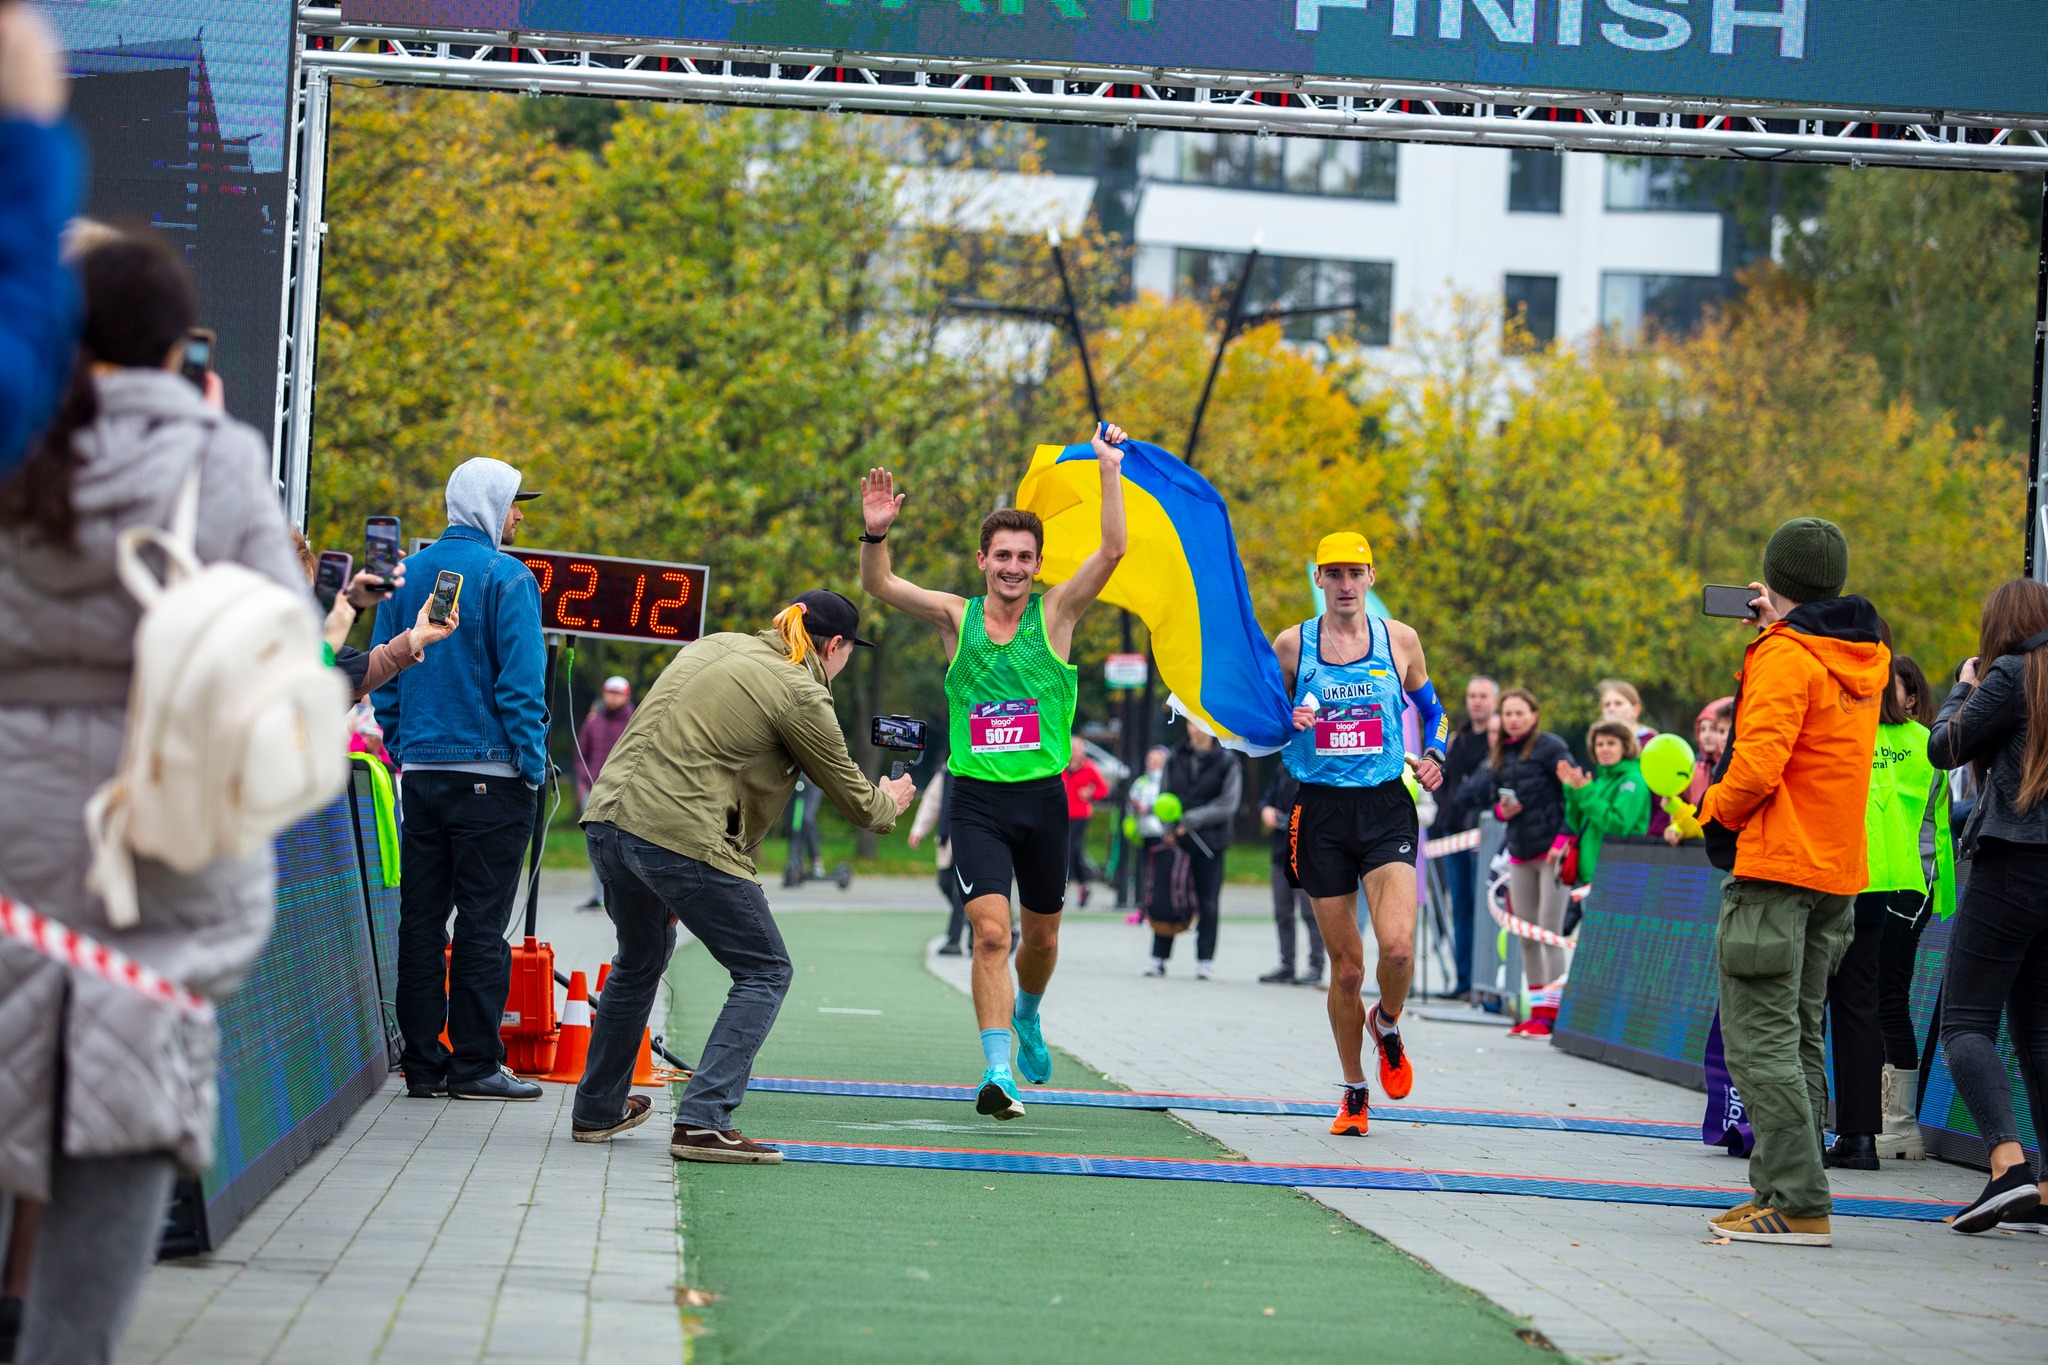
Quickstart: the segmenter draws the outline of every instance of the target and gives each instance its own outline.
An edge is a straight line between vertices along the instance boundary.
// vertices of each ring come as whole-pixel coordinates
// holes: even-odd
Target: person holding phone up
[[[405,669],[422,660],[427,647],[447,638],[459,626],[459,615],[453,612],[441,623],[430,619],[431,600],[422,604],[412,626],[368,652],[345,644],[361,611],[374,610],[388,594],[405,582],[402,563],[388,580],[369,571],[355,573],[341,592],[336,593],[323,623],[322,638],[331,655],[331,663],[345,674],[350,684],[352,701],[359,701]],[[293,532],[300,563],[315,586],[319,563],[302,534]]]
[[[588,1061],[573,1104],[572,1138],[581,1143],[601,1143],[647,1120],[652,1099],[628,1093],[638,1048],[681,924],[731,976],[733,984],[677,1108],[669,1153],[678,1160],[743,1164],[779,1164],[782,1152],[744,1138],[733,1126],[757,1052],[771,1030],[792,979],[792,965],[757,877],[755,855],[804,775],[859,828],[887,833],[916,794],[908,775],[872,782],[851,759],[829,688],[860,646],[858,608],[836,591],[804,592],[760,633],[712,633],[679,651],[649,690],[594,783],[581,822],[620,946],[594,1018]]]

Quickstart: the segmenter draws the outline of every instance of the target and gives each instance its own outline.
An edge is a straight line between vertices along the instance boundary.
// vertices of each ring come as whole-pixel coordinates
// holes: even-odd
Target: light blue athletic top
[[[1306,730],[1297,732],[1282,752],[1288,771],[1302,782],[1353,788],[1372,786],[1399,779],[1405,766],[1401,720],[1406,703],[1384,620],[1368,617],[1370,648],[1367,657],[1345,665],[1326,662],[1320,654],[1320,616],[1300,624],[1300,654],[1292,703],[1301,706],[1312,693],[1320,703],[1314,723]]]

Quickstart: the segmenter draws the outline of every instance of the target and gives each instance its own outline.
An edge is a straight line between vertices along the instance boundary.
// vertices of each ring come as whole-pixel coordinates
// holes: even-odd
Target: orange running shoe
[[[1370,1090],[1368,1084],[1360,1083],[1356,1085],[1346,1084],[1338,1113],[1331,1126],[1330,1132],[1334,1135],[1346,1135],[1365,1136],[1368,1132]]]
[[[1383,1090],[1392,1099],[1403,1099],[1411,1093],[1414,1077],[1412,1065],[1406,1056],[1402,1039],[1397,1028],[1380,1029],[1384,1019],[1377,1005],[1373,1005],[1368,1021],[1379,1055],[1379,1076]]]

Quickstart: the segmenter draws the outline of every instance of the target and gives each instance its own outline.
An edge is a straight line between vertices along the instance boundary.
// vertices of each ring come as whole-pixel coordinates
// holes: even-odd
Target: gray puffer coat
[[[218,861],[189,876],[137,858],[141,923],[117,933],[83,882],[89,858],[83,809],[90,794],[115,771],[123,740],[132,640],[141,610],[116,577],[115,542],[122,529],[141,522],[167,526],[175,496],[195,461],[200,470],[197,547],[201,561],[235,560],[303,593],[307,587],[274,492],[265,442],[252,428],[211,411],[184,379],[162,370],[120,370],[98,379],[99,417],[76,438],[78,550],[60,550],[16,528],[0,528],[0,893],[97,939],[212,1001],[234,989],[269,935],[275,867],[270,853]],[[216,1112],[214,1025],[202,1014],[171,1009],[0,936],[0,1186],[31,1198],[47,1198],[53,1146],[74,1157],[170,1152],[187,1173],[200,1174],[211,1162]]]

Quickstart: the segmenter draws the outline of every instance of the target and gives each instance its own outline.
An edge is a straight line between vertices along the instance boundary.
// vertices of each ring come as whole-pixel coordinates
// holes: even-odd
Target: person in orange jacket
[[[1840,595],[1849,568],[1847,542],[1837,525],[1817,518],[1797,518],[1777,528],[1766,548],[1755,607],[1758,634],[1745,653],[1728,753],[1700,808],[1710,861],[1732,874],[1725,883],[1717,932],[1722,1030],[1727,1064],[1757,1137],[1748,1172],[1756,1198],[1712,1219],[1714,1233],[1737,1240],[1808,1246],[1831,1245],[1831,1197],[1822,1161],[1821,1130],[1827,1099],[1822,1023],[1827,982],[1851,941],[1853,897],[1868,884],[1864,818],[1883,689],[1891,667],[1876,610],[1864,597]]]

